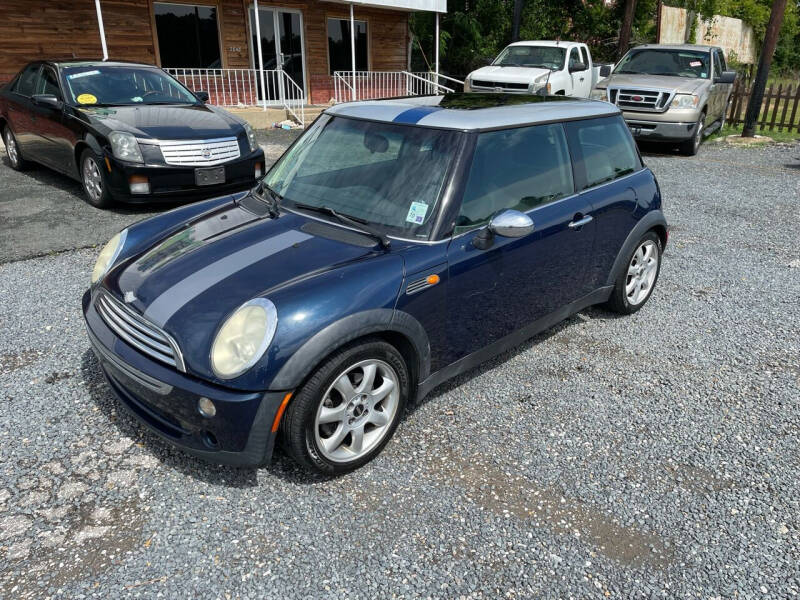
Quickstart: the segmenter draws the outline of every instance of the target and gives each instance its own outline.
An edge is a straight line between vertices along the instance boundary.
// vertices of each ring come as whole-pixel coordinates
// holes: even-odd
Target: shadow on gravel
[[[93,352],[88,347],[81,357],[81,371],[84,383],[93,402],[116,428],[120,435],[140,443],[162,464],[183,474],[208,483],[227,487],[242,488],[257,486],[257,469],[249,469],[209,463],[181,451],[173,447],[138,423],[125,410],[118,407],[118,401],[109,388],[98,362]]]

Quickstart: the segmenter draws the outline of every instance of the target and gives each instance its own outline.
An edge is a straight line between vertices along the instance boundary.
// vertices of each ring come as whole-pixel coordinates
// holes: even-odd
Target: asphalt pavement
[[[800,358],[800,261],[796,223],[800,197],[800,144],[754,148],[704,145],[696,158],[648,152],[644,159],[659,178],[671,231],[660,280],[650,301],[638,314],[622,318],[594,308],[582,312],[519,347],[435,390],[424,402],[411,408],[384,452],[365,468],[338,478],[309,477],[280,452],[268,469],[244,470],[208,465],[167,446],[119,411],[87,342],[79,306],[99,245],[125,224],[148,215],[151,209],[100,212],[82,203],[77,186],[42,169],[19,175],[0,164],[0,450],[0,598],[790,598],[800,594]],[[269,131],[261,141],[278,151],[289,139]]]

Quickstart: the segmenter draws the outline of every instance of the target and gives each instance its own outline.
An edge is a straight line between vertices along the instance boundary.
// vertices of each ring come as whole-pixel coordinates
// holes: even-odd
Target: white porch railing
[[[284,70],[264,70],[264,90],[262,95],[258,69],[215,69],[165,68],[164,70],[191,90],[198,91],[206,91],[209,95],[209,103],[217,106],[234,107],[261,106],[282,106],[302,125],[304,125],[305,93]]]
[[[352,71],[335,71],[334,76],[334,99],[338,102],[410,96],[437,95],[463,88],[463,82],[443,75],[430,72],[413,73],[405,71],[355,71],[355,78]],[[441,79],[446,80],[450,86],[440,83]]]

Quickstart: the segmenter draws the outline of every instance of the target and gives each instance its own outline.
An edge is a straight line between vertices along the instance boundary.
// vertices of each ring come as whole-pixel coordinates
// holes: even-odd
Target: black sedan
[[[31,162],[40,163],[82,182],[88,202],[97,207],[108,207],[113,201],[134,202],[203,198],[248,188],[263,174],[264,157],[250,125],[217,107],[206,105],[207,93],[190,91],[158,67],[133,63],[72,60],[55,62],[42,61],[30,63],[0,90],[0,127],[11,167],[20,171]]]

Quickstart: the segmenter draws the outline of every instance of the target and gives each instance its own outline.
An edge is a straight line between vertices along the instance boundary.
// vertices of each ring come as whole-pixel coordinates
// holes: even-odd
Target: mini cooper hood
[[[284,212],[280,218],[259,217],[237,205],[228,204],[164,238],[154,242],[145,250],[123,261],[106,277],[105,284],[114,295],[134,308],[150,321],[180,338],[188,330],[215,330],[232,311],[254,297],[269,296],[270,292],[373,255],[384,254],[371,245],[356,245],[317,235],[305,217]]]
[[[85,115],[93,125],[105,128],[109,131],[124,131],[129,132],[140,138],[161,139],[203,139],[236,136],[243,128],[234,118],[221,109],[204,105],[142,105],[132,106],[106,107],[89,108],[84,106],[78,110]]]
[[[616,74],[600,83],[600,87],[612,86],[617,87],[625,86],[635,90],[638,87],[649,87],[668,90],[676,90],[677,93],[698,93],[701,88],[706,85],[710,85],[710,80],[695,78],[647,75],[627,74]]]
[[[538,77],[549,72],[549,70],[544,68],[524,67],[515,67],[487,66],[472,72],[469,76],[470,81],[479,80],[506,83],[531,83]]]

